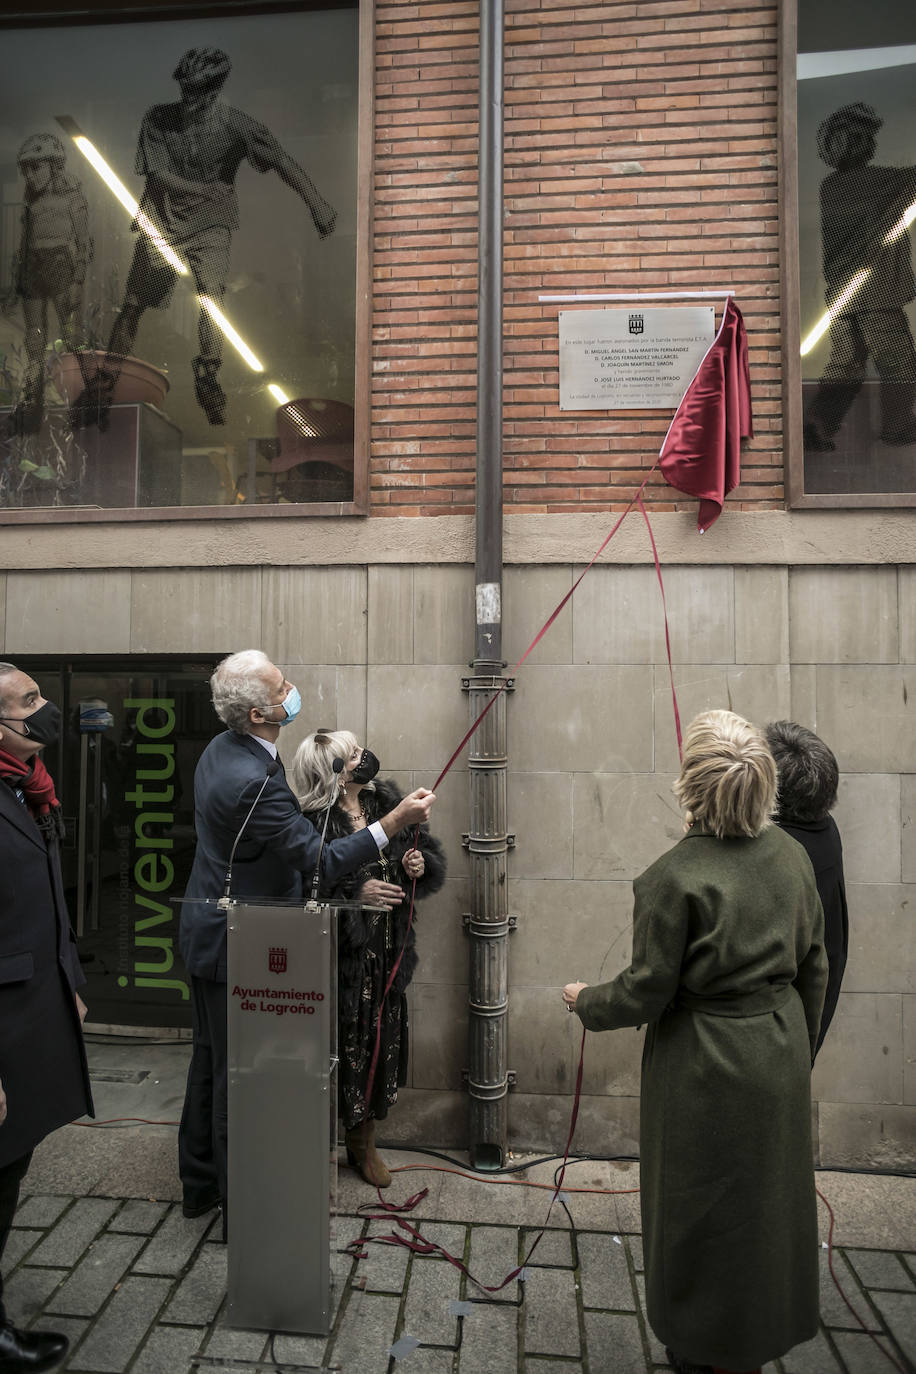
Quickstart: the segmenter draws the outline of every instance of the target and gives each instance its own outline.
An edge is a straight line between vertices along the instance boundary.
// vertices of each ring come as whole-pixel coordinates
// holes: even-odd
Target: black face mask
[[[365,784],[373,780],[379,770],[380,764],[378,759],[369,749],[364,749],[359,762],[350,774],[350,781],[359,784]]]
[[[26,718],[8,718],[0,717],[0,722],[15,725],[14,733],[33,739],[38,743],[44,745],[54,744],[59,737],[61,716],[59,709],[53,702],[46,701],[43,705]]]

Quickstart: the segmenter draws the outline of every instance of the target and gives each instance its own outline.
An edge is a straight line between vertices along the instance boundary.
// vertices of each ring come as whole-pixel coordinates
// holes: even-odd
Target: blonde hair
[[[673,789],[679,804],[690,812],[694,821],[701,822],[719,838],[744,836],[754,838],[771,825],[776,802],[777,775],[775,762],[761,731],[740,716],[725,710],[710,710],[697,716],[689,725],[685,737],[681,771]]]
[[[340,759],[346,764],[358,744],[357,736],[348,731],[317,731],[302,741],[295,752],[290,769],[290,779],[302,810],[308,812],[325,809],[339,794],[342,776],[333,772],[333,760]]]

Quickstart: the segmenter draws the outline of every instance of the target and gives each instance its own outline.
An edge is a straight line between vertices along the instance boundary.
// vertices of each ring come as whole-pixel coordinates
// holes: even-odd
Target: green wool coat
[[[738,1371],[755,1369],[816,1335],[818,1323],[818,1240],[810,1124],[810,1070],[827,980],[822,911],[811,865],[802,846],[774,826],[755,838],[718,839],[697,825],[636,880],[632,965],[611,982],[581,990],[575,1009],[588,1030],[606,1030],[648,1023],[643,1055],[641,1091],[641,1205],[646,1270],[648,1319],[659,1340],[685,1359]]]

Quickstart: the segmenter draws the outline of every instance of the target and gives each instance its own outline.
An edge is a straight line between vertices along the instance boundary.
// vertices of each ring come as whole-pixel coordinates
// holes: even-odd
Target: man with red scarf
[[[13,1221],[21,1184],[36,1145],[52,1130],[93,1111],[81,1022],[87,1011],[75,989],[84,982],[76,952],[61,881],[59,850],[63,827],[53,783],[39,755],[59,734],[60,712],[42,696],[36,682],[10,663],[0,663],[0,1085],[0,1257]],[[62,1334],[18,1330],[5,1317],[0,1276],[0,1374],[49,1370],[65,1357],[69,1343]]]

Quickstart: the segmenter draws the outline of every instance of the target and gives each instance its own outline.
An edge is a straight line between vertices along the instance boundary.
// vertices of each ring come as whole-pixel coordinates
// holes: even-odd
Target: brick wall
[[[734,286],[748,326],[756,435],[744,454],[742,485],[729,498],[733,507],[760,509],[782,506],[777,195],[776,7],[753,0],[609,0],[591,5],[565,0],[506,0],[505,195],[505,499],[507,512],[567,512],[622,508],[656,455],[671,414],[664,412],[559,412],[557,307],[538,304],[539,292],[654,290]],[[376,0],[376,110],[371,497],[373,515],[456,514],[473,510],[476,365],[476,215],[478,0]],[[655,477],[647,497],[656,510],[694,506]]]

